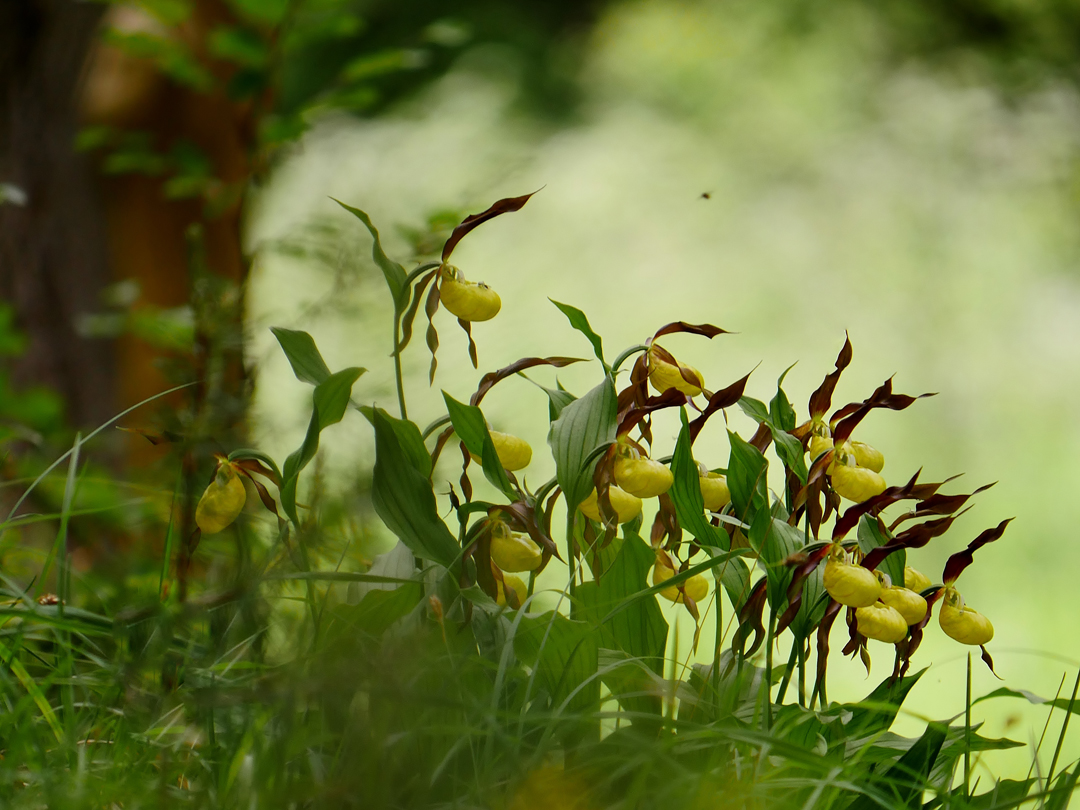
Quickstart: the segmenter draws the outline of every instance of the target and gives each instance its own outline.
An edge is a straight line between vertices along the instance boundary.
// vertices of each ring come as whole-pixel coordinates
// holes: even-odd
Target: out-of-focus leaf
[[[456,540],[439,517],[435,498],[430,480],[415,466],[401,446],[399,432],[393,425],[393,418],[380,409],[374,409],[372,416],[376,440],[376,457],[372,489],[372,499],[376,512],[390,530],[419,557],[450,567],[458,557],[460,549]],[[419,430],[413,425],[418,439]]]
[[[330,372],[313,339],[307,332],[287,329],[282,327],[271,327],[271,331],[278,341],[290,364],[297,379],[318,386],[330,376]]]
[[[572,306],[549,299],[568,319],[571,325],[588,339],[594,350],[595,354],[607,373],[609,369],[603,355],[602,338],[593,331],[584,312]]]
[[[341,207],[352,214],[362,222],[373,237],[372,257],[382,271],[395,303],[396,312],[401,313],[408,306],[408,299],[406,283],[407,275],[403,267],[398,263],[389,258],[382,246],[378,231],[373,224],[370,218],[364,211],[350,206],[336,199],[331,198]]]
[[[520,210],[536,192],[517,197],[500,199],[483,212],[466,217],[453,231],[444,245],[441,256],[441,261],[446,262],[457,245],[463,237],[480,225],[502,214]]]
[[[1061,772],[1055,780],[1050,797],[1046,800],[1045,810],[1066,810],[1077,787],[1078,778],[1080,778],[1080,764],[1075,764],[1071,773],[1067,769]]]
[[[553,610],[540,615],[523,617],[514,638],[514,649],[519,658],[536,668],[541,685],[552,698],[552,709],[559,709],[566,702],[565,712],[586,712],[598,708],[600,693],[600,681],[597,676],[599,631],[588,622],[572,620]]]
[[[245,27],[215,27],[210,33],[207,43],[212,54],[218,57],[248,68],[261,68],[269,62],[270,53],[267,41],[256,32]]]
[[[564,407],[557,420],[551,424],[548,440],[556,463],[556,477],[566,500],[568,510],[572,513],[593,489],[593,473],[598,459],[585,464],[586,459],[600,446],[615,440],[617,395],[611,377],[605,377],[604,381],[583,396]]]
[[[854,704],[844,704],[830,710],[830,713],[850,714],[849,719],[841,725],[833,726],[830,747],[845,744],[849,741],[871,736],[887,731],[892,724],[899,709],[910,691],[927,670],[923,669],[910,676],[906,676],[895,681],[890,678],[885,680],[868,695],[865,699]]]
[[[1055,708],[1074,713],[1080,714],[1080,698],[1073,702],[1066,698],[1049,699],[1038,696],[1031,692],[1026,690],[1002,687],[971,701],[973,705],[988,700],[1003,697],[1023,698],[1036,705],[1048,704]]]
[[[872,775],[869,780],[872,786],[885,793],[892,801],[891,807],[920,808],[923,793],[929,788],[930,775],[946,737],[946,728],[942,724],[931,722],[920,738],[886,773]],[[879,810],[879,802],[865,794],[861,794],[847,806],[847,810]]]

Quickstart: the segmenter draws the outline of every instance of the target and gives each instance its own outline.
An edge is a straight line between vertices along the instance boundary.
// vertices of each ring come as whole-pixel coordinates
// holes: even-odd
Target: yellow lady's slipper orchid
[[[919,571],[910,567],[905,567],[905,587],[917,593],[920,593],[931,587],[933,583],[929,578]]]
[[[725,475],[706,471],[706,475],[699,475],[699,482],[704,502],[704,506],[707,511],[716,512],[722,509],[731,501],[731,496]]]
[[[196,523],[203,533],[207,535],[218,533],[234,522],[244,507],[246,500],[246,491],[243,483],[234,466],[227,461],[221,460],[214,479],[201,496],[196,509]]]
[[[872,470],[848,464],[839,464],[831,471],[831,478],[832,486],[836,493],[847,499],[857,503],[861,503],[883,492],[887,485],[883,477]]]
[[[518,605],[523,604],[527,597],[527,587],[525,583],[521,578],[511,574],[504,574],[502,582],[496,579],[497,589],[497,605],[504,607],[508,606],[504,584],[516,595]]]
[[[628,493],[616,486],[610,486],[609,491],[609,498],[612,506],[616,512],[619,525],[628,522],[636,518],[641,512],[643,504],[641,499]],[[579,506],[580,511],[592,520],[601,521],[596,490],[594,489],[590,494]]]
[[[884,457],[881,451],[867,444],[856,441],[850,442],[857,466],[872,470],[873,472],[878,473],[883,469],[884,463]]]
[[[447,265],[444,270],[439,293],[441,302],[450,313],[465,321],[485,321],[494,317],[501,310],[501,300],[497,293],[485,284],[467,281],[458,268]]]
[[[953,639],[965,644],[977,646],[987,644],[994,637],[994,629],[989,619],[977,611],[965,605],[962,596],[950,588],[943,602],[939,615],[939,623],[942,630]]]
[[[872,605],[858,608],[856,612],[857,626],[859,633],[868,638],[890,643],[896,643],[903,639],[908,633],[908,624],[899,611],[879,601]]]
[[[667,491],[673,484],[673,474],[666,465],[650,459],[631,456],[621,456],[616,459],[614,466],[615,483],[626,492],[639,498],[657,497]]]
[[[500,462],[506,470],[513,472],[523,469],[530,463],[532,455],[531,446],[524,440],[513,435],[489,430],[490,436]],[[482,459],[475,454],[470,454],[475,462],[481,463]]]
[[[882,589],[880,601],[898,611],[909,625],[917,624],[925,618],[928,607],[925,599],[918,593],[905,587],[887,586]]]
[[[651,349],[647,354],[647,363],[649,380],[655,389],[661,393],[673,388],[686,394],[691,397],[696,396],[701,393],[704,382],[701,374],[697,369],[676,360],[677,366],[657,356]],[[682,370],[689,372],[690,376],[697,379],[696,385],[684,378]]]
[[[832,598],[841,604],[851,607],[865,607],[875,604],[879,599],[882,588],[879,580],[875,573],[861,566],[850,564],[831,556],[826,565],[823,581],[826,590]]]
[[[490,548],[491,558],[500,569],[507,572],[519,572],[536,570],[542,563],[542,549],[526,534],[512,532],[502,521],[497,521],[493,527]]]
[[[811,462],[827,451],[833,448],[833,441],[831,437],[827,437],[814,435],[811,438],[809,445],[809,454]]]
[[[704,576],[699,573],[682,582],[683,590],[695,603],[700,602],[707,597],[709,589],[708,582]],[[653,568],[652,575],[652,585],[657,585],[673,577],[676,573],[674,569],[664,564],[658,559]],[[683,594],[676,585],[659,591],[659,594],[673,603],[680,604],[684,603]],[[667,555],[665,551],[658,551],[658,558],[661,553]],[[674,564],[669,556],[668,561]]]

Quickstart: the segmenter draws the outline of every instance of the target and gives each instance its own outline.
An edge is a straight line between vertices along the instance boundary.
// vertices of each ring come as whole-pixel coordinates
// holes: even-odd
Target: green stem
[[[772,722],[772,707],[771,690],[773,666],[773,659],[774,635],[776,623],[776,613],[775,609],[770,609],[770,615],[767,636],[766,669],[764,686],[766,703],[765,708],[765,730],[767,731],[771,728]]]
[[[569,571],[569,582],[568,586],[569,594],[572,605],[576,594],[576,584],[575,580],[576,568],[576,545],[574,536],[575,526],[575,518],[574,511],[568,510],[566,522],[566,534],[567,556]]]
[[[800,640],[794,638],[786,668],[776,699],[776,705],[782,705],[790,682],[794,671],[798,652],[801,645]]]
[[[799,639],[798,666],[798,699],[800,707],[806,707],[805,694],[806,683],[805,678],[805,670],[807,649],[806,646],[806,639]]]
[[[970,745],[971,723],[971,655],[969,651],[967,658],[966,685],[965,720],[964,776],[964,791],[965,803],[970,799]]]
[[[616,374],[621,364],[627,359],[633,355],[640,352],[646,351],[649,347],[644,344],[640,344],[627,349],[618,356],[611,368],[611,372],[612,378]]]
[[[393,340],[394,349],[393,353],[395,368],[396,383],[400,414],[401,420],[407,420],[407,415],[403,382],[403,378],[400,347],[400,313],[396,311],[394,317]]]
[[[1065,714],[1062,727],[1049,770],[1048,771],[1046,781],[1046,787],[1048,791],[1052,784],[1052,780],[1067,731],[1070,718],[1074,708],[1080,682],[1080,671],[1078,671],[1077,677],[1070,700],[1069,709]]]

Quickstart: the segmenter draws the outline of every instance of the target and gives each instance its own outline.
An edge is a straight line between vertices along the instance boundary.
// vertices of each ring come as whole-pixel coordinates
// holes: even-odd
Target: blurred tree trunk
[[[58,0],[6,0],[0,3],[0,182],[11,183],[26,194],[25,204],[0,203],[0,297],[14,306],[19,327],[29,335],[29,348],[14,369],[15,381],[49,384],[66,398],[69,419],[79,426],[103,421],[116,407],[112,352],[107,341],[81,338],[75,328],[81,315],[97,310],[100,290],[109,282],[105,228],[89,161],[72,150],[77,127],[76,98],[84,64],[104,9],[100,4]]]

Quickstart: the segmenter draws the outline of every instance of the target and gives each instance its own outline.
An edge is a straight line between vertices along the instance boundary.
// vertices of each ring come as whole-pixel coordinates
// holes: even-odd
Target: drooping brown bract
[[[824,415],[831,406],[831,399],[837,383],[842,373],[851,362],[853,351],[850,339],[845,332],[845,342],[835,362],[835,370],[826,376],[819,388],[811,396],[808,403],[809,414],[812,418],[817,419]]]
[[[452,232],[444,245],[441,256],[442,262],[447,262],[451,254],[461,239],[481,224],[502,214],[520,210],[536,192],[517,197],[500,199],[483,212],[466,217]]]
[[[997,527],[983,531],[963,550],[954,554],[947,560],[942,576],[942,581],[947,585],[952,585],[963,571],[973,562],[973,553],[987,544],[995,541],[1001,537],[1009,524],[1014,518],[1010,518],[1002,521]]]

